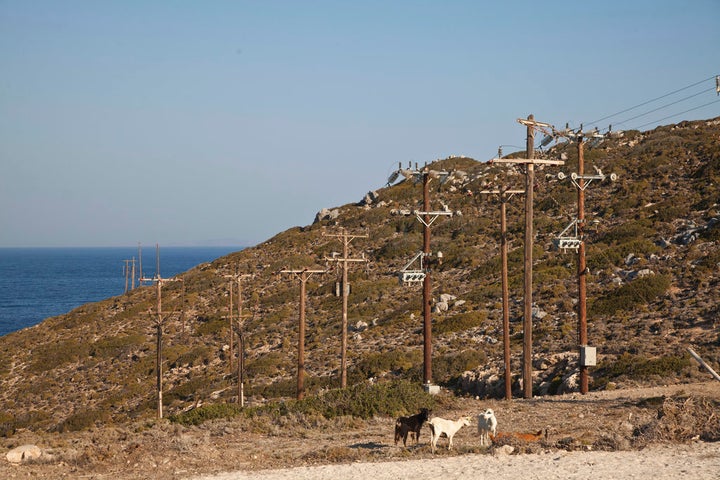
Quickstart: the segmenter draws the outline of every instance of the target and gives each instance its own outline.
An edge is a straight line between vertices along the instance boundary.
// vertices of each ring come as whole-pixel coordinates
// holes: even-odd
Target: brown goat
[[[395,444],[396,446],[402,437],[404,447],[406,444],[408,433],[412,433],[416,444],[418,443],[420,433],[422,426],[428,419],[430,414],[430,410],[426,408],[421,408],[418,414],[406,417],[400,417],[396,420],[394,438]]]

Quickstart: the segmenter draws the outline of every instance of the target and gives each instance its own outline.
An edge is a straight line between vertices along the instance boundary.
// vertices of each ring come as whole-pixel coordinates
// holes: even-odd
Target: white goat
[[[448,437],[448,450],[451,449],[453,442],[453,436],[464,426],[468,426],[472,423],[470,417],[462,417],[456,421],[447,420],[439,417],[434,417],[428,421],[431,431],[431,447],[432,453],[435,453],[437,441],[443,433]]]
[[[497,421],[495,416],[493,410],[488,408],[486,411],[478,415],[478,433],[480,436],[480,446],[488,446],[491,444],[490,437],[493,437],[497,435]]]

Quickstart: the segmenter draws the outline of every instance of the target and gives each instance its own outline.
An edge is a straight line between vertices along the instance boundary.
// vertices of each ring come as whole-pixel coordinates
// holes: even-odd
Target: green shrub
[[[432,366],[433,368],[433,377],[439,382],[443,383],[448,383],[457,378],[465,371],[472,370],[487,361],[487,357],[484,351],[472,349],[446,355],[436,356],[433,360]]]
[[[351,374],[359,381],[378,376],[390,372],[397,372],[401,373],[412,369],[414,365],[421,363],[422,357],[422,351],[418,349],[409,350],[395,349],[390,351],[366,355],[349,371],[349,375]]]
[[[77,412],[66,419],[56,426],[56,430],[60,433],[84,430],[94,426],[98,422],[105,422],[109,417],[109,412],[105,409],[90,409]]]
[[[487,312],[478,310],[459,314],[445,320],[435,323],[432,330],[437,334],[445,334],[454,332],[463,331],[480,326],[487,320]]]
[[[268,415],[276,419],[290,414],[317,415],[330,419],[341,416],[349,416],[367,419],[379,415],[385,415],[394,416],[417,412],[419,408],[432,408],[434,401],[433,397],[426,393],[419,383],[406,381],[395,381],[370,385],[365,382],[343,389],[332,390],[320,396],[313,396],[297,401],[274,402],[264,406],[251,408],[246,411],[248,416]]]
[[[32,373],[40,373],[54,369],[65,364],[75,362],[85,358],[90,354],[90,347],[86,344],[73,339],[64,341],[54,342],[47,343],[39,346],[33,351],[33,362],[29,368]]]
[[[189,351],[181,351],[174,355],[172,354],[172,350],[166,349],[165,355],[167,359],[167,361],[171,368],[175,368],[181,366],[188,366],[190,367],[209,363],[212,357],[212,350],[208,347],[203,345],[194,348]]]
[[[596,375],[602,380],[604,378],[610,381],[619,377],[624,377],[637,380],[644,379],[652,375],[656,375],[662,377],[666,377],[679,374],[684,369],[692,364],[691,360],[689,356],[666,356],[650,359],[644,358],[638,355],[633,355],[626,352],[613,361],[601,363],[596,370]]]
[[[648,226],[643,222],[634,221],[632,222],[626,222],[616,226],[598,237],[597,242],[601,242],[610,245],[624,243],[633,240],[638,240],[652,238],[656,233],[656,231]]]
[[[209,335],[216,335],[229,328],[229,321],[225,319],[213,318],[208,318],[204,317],[198,319],[200,323],[196,326],[196,334],[200,336]]]
[[[142,346],[146,343],[146,339],[144,335],[136,334],[119,336],[101,339],[94,343],[90,348],[89,355],[95,357],[102,359],[109,358],[116,358]]]
[[[241,407],[236,404],[229,404],[223,403],[217,404],[204,405],[189,411],[167,417],[171,422],[181,424],[187,426],[194,426],[199,425],[209,420],[221,418],[233,418],[241,413]]]
[[[209,389],[210,381],[206,376],[197,376],[183,383],[164,393],[163,398],[163,404],[170,404],[173,400],[187,401],[192,400],[198,392],[202,395],[204,393]]]
[[[632,281],[601,297],[590,305],[590,310],[593,315],[612,315],[619,311],[631,310],[639,305],[649,303],[659,296],[665,293],[671,284],[671,275],[650,275]]]
[[[256,360],[246,362],[245,371],[249,377],[264,376],[272,376],[287,368],[290,364],[290,362],[286,355],[285,355],[280,352],[270,352],[259,356]]]
[[[637,239],[614,246],[608,248],[607,246],[599,244],[592,245],[588,252],[588,266],[593,270],[622,265],[626,257],[631,253],[638,257],[661,253],[661,248],[649,240],[643,239]]]

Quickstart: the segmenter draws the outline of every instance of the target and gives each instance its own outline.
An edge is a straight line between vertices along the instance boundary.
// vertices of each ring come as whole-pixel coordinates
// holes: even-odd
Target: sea
[[[0,248],[0,336],[37,324],[50,317],[66,313],[84,304],[98,301],[123,294],[126,288],[126,271],[128,289],[132,286],[131,275],[133,258],[137,279],[139,272],[140,248],[133,247],[57,248]],[[186,247],[164,247],[159,248],[160,264],[160,275],[166,278],[186,271],[201,264],[243,249],[236,246]],[[156,274],[156,247],[142,247],[143,276],[150,278]]]

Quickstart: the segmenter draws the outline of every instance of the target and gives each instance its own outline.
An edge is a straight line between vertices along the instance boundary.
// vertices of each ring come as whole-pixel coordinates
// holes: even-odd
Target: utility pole
[[[516,194],[524,194],[525,190],[518,190],[503,189],[499,190],[483,190],[478,193],[500,195],[501,217],[501,262],[503,319],[503,335],[504,357],[505,381],[505,396],[506,400],[512,400],[511,360],[510,343],[509,308],[508,253],[508,247],[506,217],[506,203]]]
[[[524,251],[524,304],[523,327],[523,394],[526,399],[532,398],[532,251],[534,243],[533,222],[533,208],[534,166],[538,164],[563,165],[564,161],[539,159],[534,159],[534,141],[535,129],[549,129],[553,127],[549,124],[535,121],[532,114],[526,119],[516,120],[527,127],[526,153],[527,159],[506,159],[500,158],[492,159],[491,162],[521,164],[525,165],[525,240]]]
[[[439,388],[432,385],[432,334],[431,305],[432,301],[431,292],[431,280],[429,262],[426,260],[424,271],[422,258],[428,258],[432,255],[430,247],[430,227],[439,216],[452,216],[453,212],[448,210],[438,211],[430,211],[429,185],[432,178],[439,179],[441,185],[456,174],[463,175],[463,173],[432,170],[426,165],[419,170],[416,163],[415,169],[403,169],[401,165],[388,179],[388,183],[394,182],[400,173],[406,179],[413,178],[417,181],[422,181],[423,189],[423,211],[412,211],[423,225],[423,250],[411,260],[400,273],[401,282],[423,282],[423,356],[424,360],[423,373],[423,386],[430,393],[439,393]],[[410,264],[420,257],[421,271],[408,271]],[[411,214],[407,211],[402,214]]]
[[[347,315],[349,290],[348,275],[348,262],[366,262],[366,258],[348,258],[349,244],[356,238],[368,238],[368,234],[348,234],[345,228],[341,228],[340,234],[327,234],[323,231],[323,236],[337,237],[340,238],[343,245],[343,251],[341,259],[334,256],[330,258],[326,258],[327,261],[332,261],[342,263],[342,280],[341,284],[342,294],[342,313],[341,356],[341,388],[346,388],[347,384],[347,341],[348,319]]]
[[[155,276],[151,278],[140,277],[140,282],[153,282],[156,284],[157,300],[156,340],[156,377],[157,399],[157,419],[163,419],[162,394],[163,387],[162,384],[162,307],[162,286],[165,282],[182,281],[181,279],[171,278],[163,278],[160,276],[159,261],[159,246],[156,245],[157,265],[157,271]]]
[[[124,293],[128,293],[129,289],[128,288],[130,278],[131,280],[131,286],[130,290],[133,290],[135,287],[135,258],[123,260],[124,264],[123,270],[125,277],[125,289]]]
[[[243,308],[242,279],[251,278],[252,274],[241,274],[237,273],[233,275],[224,275],[225,278],[231,278],[237,281],[237,310],[238,320],[237,324],[238,346],[238,367],[237,371],[238,379],[238,402],[242,408],[244,405],[244,356],[245,352],[244,343],[244,337],[242,325],[243,323]],[[232,339],[234,332],[232,320],[232,282],[230,282],[230,334],[231,338],[230,345],[230,370],[233,371],[233,359]]]
[[[300,281],[300,294],[299,317],[298,350],[297,385],[297,400],[301,400],[304,396],[305,391],[304,386],[304,373],[305,375],[304,358],[305,326],[305,309],[306,283],[313,274],[322,274],[327,273],[326,270],[311,270],[306,268],[301,270],[282,270],[281,273],[287,273],[295,275]]]
[[[596,348],[588,346],[587,321],[587,296],[586,292],[588,269],[586,265],[586,243],[584,238],[585,224],[585,190],[593,180],[603,180],[608,177],[613,181],[617,179],[617,174],[604,175],[601,170],[596,168],[597,175],[586,175],[584,167],[584,152],[585,138],[592,138],[598,141],[605,137],[596,130],[589,132],[582,132],[582,125],[577,132],[564,131],[555,133],[557,135],[575,139],[577,143],[578,163],[578,173],[571,173],[571,180],[577,189],[577,199],[578,209],[577,218],[563,231],[555,242],[557,247],[564,250],[575,249],[578,253],[578,265],[577,270],[578,280],[578,339],[579,357],[580,389],[581,395],[589,392],[589,376],[588,367],[596,365]],[[564,236],[573,225],[575,229],[575,237]],[[567,177],[561,171],[558,175],[558,179],[562,180]]]

